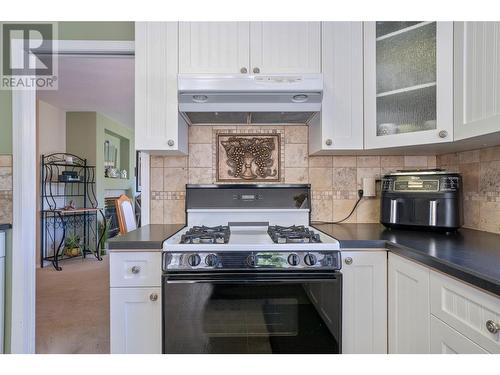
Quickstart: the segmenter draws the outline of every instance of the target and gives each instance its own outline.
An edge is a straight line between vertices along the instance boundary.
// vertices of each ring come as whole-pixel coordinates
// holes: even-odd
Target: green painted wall
[[[58,39],[63,40],[135,40],[135,26],[134,22],[58,22]],[[0,154],[12,154],[12,122],[11,99],[11,95],[10,91],[1,90],[0,93]]]
[[[99,207],[104,207],[104,189],[123,190],[127,190],[127,194],[132,196],[135,191],[135,187],[134,172],[135,164],[134,131],[111,119],[99,113],[93,112],[66,112],[66,151],[87,159],[88,163],[96,166],[96,190]],[[104,177],[104,141],[110,132],[115,139],[121,138],[128,141],[128,150],[121,150],[120,157],[122,164],[120,167],[128,171],[128,179],[116,179]]]
[[[102,178],[102,189],[98,183],[97,190],[100,195],[104,189],[127,190],[127,194],[132,197],[135,190],[134,170],[135,164],[134,131],[111,119],[97,112],[97,163],[96,172],[97,176],[104,176],[104,142],[106,138],[106,133],[110,133],[117,137],[128,140],[128,150],[120,150],[120,158],[122,163],[119,168],[128,170],[128,179],[124,179]],[[104,195],[98,198],[102,208],[104,204]]]
[[[6,90],[0,90],[0,154],[12,154],[12,115],[11,92]]]
[[[58,22],[58,34],[60,40],[135,40],[135,27],[134,22]]]

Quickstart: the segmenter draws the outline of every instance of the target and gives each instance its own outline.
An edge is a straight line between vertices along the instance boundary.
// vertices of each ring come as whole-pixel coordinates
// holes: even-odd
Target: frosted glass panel
[[[436,23],[435,22],[376,41],[376,64],[377,86],[377,94],[410,87],[436,81]]]
[[[380,22],[376,22],[376,37],[378,37],[397,31],[417,24],[421,22],[419,21],[378,21]]]
[[[381,136],[393,134],[407,133],[427,130],[436,129],[436,86],[433,86],[425,88],[381,97],[377,97],[377,135]]]

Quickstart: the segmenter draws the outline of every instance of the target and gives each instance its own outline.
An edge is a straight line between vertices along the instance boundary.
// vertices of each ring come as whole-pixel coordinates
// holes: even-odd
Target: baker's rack
[[[59,263],[68,258],[85,257],[90,254],[101,260],[100,246],[104,236],[106,222],[103,211],[98,205],[95,189],[96,177],[96,167],[87,164],[87,160],[70,153],[54,153],[41,156],[41,167],[40,171],[41,185],[41,205],[40,209],[41,217],[40,235],[41,267],[44,267],[44,262],[51,262],[56,270],[63,270]],[[65,254],[65,240],[69,235],[79,239],[79,254],[75,255]],[[102,217],[103,228],[99,232],[99,225],[98,214]]]

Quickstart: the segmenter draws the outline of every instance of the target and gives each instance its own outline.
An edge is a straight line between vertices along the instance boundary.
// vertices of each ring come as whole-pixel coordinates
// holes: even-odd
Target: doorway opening
[[[137,156],[134,145],[134,55],[100,55],[64,54],[59,56],[58,90],[36,92],[37,153],[37,217],[36,324],[36,353],[109,353],[109,271],[106,241],[118,233],[114,201],[125,194],[136,204],[136,220],[140,225],[140,193],[137,188],[136,169]]]

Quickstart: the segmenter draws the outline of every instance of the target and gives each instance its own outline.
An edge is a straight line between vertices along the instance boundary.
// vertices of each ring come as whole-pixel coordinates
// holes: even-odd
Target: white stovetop
[[[163,248],[164,251],[185,251],[189,252],[194,251],[198,252],[207,251],[219,252],[222,251],[304,251],[327,250],[336,250],[340,248],[339,243],[337,240],[321,232],[314,228],[309,228],[320,235],[321,243],[294,243],[278,244],[274,243],[267,232],[267,226],[245,227],[237,227],[230,227],[231,232],[230,239],[227,244],[179,244],[181,236],[190,228],[184,228],[165,241]]]

